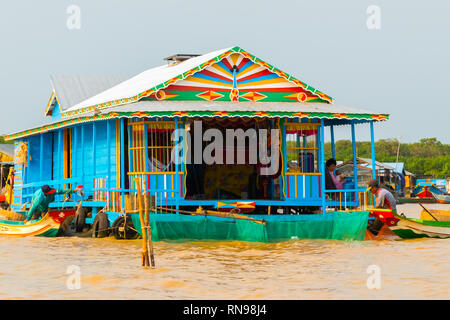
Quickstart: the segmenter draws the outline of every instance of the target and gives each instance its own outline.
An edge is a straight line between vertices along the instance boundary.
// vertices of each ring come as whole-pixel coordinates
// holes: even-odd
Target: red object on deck
[[[58,223],[62,223],[66,218],[70,216],[75,215],[76,211],[76,210],[71,209],[69,210],[63,210],[49,211],[48,213],[51,218],[56,222]]]
[[[392,210],[388,209],[384,209],[374,208],[373,209],[369,209],[370,213],[369,216],[378,218],[380,220],[388,226],[392,226],[396,224],[400,219],[397,218],[393,215]]]
[[[5,195],[0,195],[0,202],[6,202],[6,198]]]

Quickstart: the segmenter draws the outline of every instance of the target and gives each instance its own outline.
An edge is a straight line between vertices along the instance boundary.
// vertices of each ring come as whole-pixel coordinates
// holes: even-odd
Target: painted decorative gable
[[[289,75],[238,47],[234,47],[213,52],[170,66],[162,66],[148,70],[116,86],[78,104],[62,112],[62,118],[77,116],[94,111],[133,103],[143,99],[156,100],[164,100],[168,99],[177,100],[213,100],[236,101],[317,102],[332,103],[332,98],[318,90]]]
[[[267,64],[257,63],[253,61],[240,52],[231,54],[220,61],[171,85],[152,94],[148,97],[144,98],[146,100],[193,100],[226,101],[249,101],[306,102],[323,102],[328,103],[330,99],[325,99],[318,94],[313,93],[296,83],[285,78],[289,77],[283,73],[281,74],[270,71]]]

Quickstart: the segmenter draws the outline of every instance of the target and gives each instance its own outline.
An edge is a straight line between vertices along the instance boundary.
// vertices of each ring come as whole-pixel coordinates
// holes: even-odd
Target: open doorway
[[[186,127],[190,134],[190,144],[187,151],[187,156],[192,160],[187,162],[186,169],[186,200],[273,200],[280,199],[281,171],[281,161],[278,161],[280,167],[271,175],[265,175],[263,168],[268,166],[260,160],[261,147],[270,154],[270,145],[272,140],[271,129],[278,129],[278,120],[274,119],[244,118],[205,118],[188,121]],[[208,129],[215,129],[220,131],[224,142],[222,148],[215,148],[211,154],[216,157],[216,152],[222,153],[221,162],[207,163],[202,156],[200,162],[194,161],[197,153],[201,150],[203,156],[205,154],[205,150],[213,141],[205,141],[193,138],[199,134],[202,138]],[[248,134],[243,145],[238,143],[238,138],[234,138],[231,142],[227,138],[227,129],[238,130]],[[267,133],[266,138],[259,136],[260,129],[265,129]],[[234,155],[234,160],[230,165],[229,154]],[[280,149],[278,147],[277,151],[279,159],[281,159]],[[197,121],[201,121],[201,125],[193,125]],[[201,142],[201,148],[195,145]],[[252,137],[250,133],[257,134]]]

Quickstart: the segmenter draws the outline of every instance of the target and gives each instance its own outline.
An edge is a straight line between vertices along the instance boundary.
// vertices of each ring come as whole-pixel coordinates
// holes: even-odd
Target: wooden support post
[[[92,141],[93,157],[92,155],[93,163],[93,176],[96,176],[96,122],[93,122],[92,125]]]
[[[40,136],[40,160],[39,158],[40,164],[40,181],[41,181],[45,180],[43,178],[44,160],[44,133],[41,133]]]
[[[85,157],[85,128],[86,124],[81,124],[81,182],[83,186],[85,183],[85,166],[86,162]]]
[[[107,182],[106,180],[107,186],[107,191],[109,195],[112,188],[111,183],[111,136],[111,120],[107,120],[106,122],[107,130],[107,170]],[[109,200],[111,200],[111,197],[109,197]]]
[[[356,145],[355,126],[353,122],[351,124],[352,145],[353,156],[354,176],[354,190],[355,188],[354,195],[354,204],[356,208],[357,196],[357,192],[356,190],[358,186],[357,166],[357,160]]]
[[[324,120],[322,119],[318,121],[320,121],[319,134],[319,155],[318,159],[320,168],[321,175],[319,178],[322,186],[321,194],[319,194],[320,199],[321,197],[322,213],[326,213],[326,200],[325,173],[325,154],[324,147],[325,149],[324,134]]]
[[[283,196],[280,195],[282,199],[290,198],[289,197],[289,181],[285,181],[288,180],[288,176],[286,176],[287,168],[287,156],[286,125],[286,119],[280,119],[279,122],[279,129],[281,126],[282,135],[281,142],[282,146],[281,146],[283,161],[282,181],[284,181],[282,191],[283,189]]]
[[[146,267],[150,265],[149,262],[148,248],[147,239],[146,225],[145,223],[143,209],[144,209],[142,196],[142,192],[141,188],[142,182],[141,178],[135,177],[134,179],[137,189],[137,199],[138,203],[139,215],[141,226],[142,235],[143,241],[142,262],[142,266]]]
[[[374,131],[374,124],[372,120],[370,123],[371,142],[371,149],[372,167],[372,178],[375,179],[376,179],[376,173],[375,154],[375,150]]]
[[[332,158],[336,159],[335,150],[335,145],[334,128],[332,124],[330,126],[331,143]]]
[[[175,123],[174,125],[175,129],[175,138],[174,145],[173,147],[175,151],[174,156],[175,154],[175,159],[171,159],[175,161],[175,179],[173,180],[174,176],[172,174],[172,186],[175,190],[175,208],[179,210],[179,202],[181,198],[181,194],[180,187],[181,183],[179,179],[180,173],[180,168],[179,147],[178,149],[180,137],[179,122],[177,117],[174,119]]]
[[[150,259],[151,267],[155,269],[154,253],[153,248],[151,231],[150,220],[150,207],[152,206],[152,202],[150,194],[148,193],[146,189],[145,190],[145,215],[144,220],[146,227],[147,232],[148,230],[148,235],[147,248],[150,254]]]
[[[120,187],[121,189],[125,189],[125,175],[126,177],[125,170],[125,129],[124,118],[121,118],[120,121]],[[125,194],[122,190],[122,209],[126,208],[125,207]]]
[[[133,143],[133,137],[132,137],[134,129],[128,122],[128,167],[128,172],[133,172],[135,169],[134,165],[133,167],[134,161],[134,153],[132,149],[132,148],[136,146]],[[133,189],[133,187],[131,181],[132,181],[130,178],[129,189]]]

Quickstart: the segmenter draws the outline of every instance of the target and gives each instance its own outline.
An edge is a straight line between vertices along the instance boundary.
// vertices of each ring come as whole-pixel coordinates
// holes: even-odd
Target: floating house
[[[372,142],[372,161],[375,162],[374,145],[374,123],[387,120],[389,115],[336,105],[330,96],[238,47],[233,47],[201,55],[176,55],[166,58],[164,65],[150,69],[132,77],[118,76],[111,77],[53,76],[51,98],[44,111],[52,123],[7,135],[6,139],[16,141],[14,199],[13,208],[17,209],[30,202],[34,192],[45,183],[56,188],[71,187],[81,184],[85,187],[85,195],[82,199],[75,194],[64,206],[75,206],[78,200],[82,200],[89,213],[84,223],[92,223],[99,211],[106,215],[110,226],[128,210],[135,208],[136,178],[140,178],[145,188],[153,197],[155,206],[185,210],[198,207],[241,212],[263,216],[266,221],[284,221],[329,225],[326,232],[307,232],[309,237],[336,237],[336,219],[351,219],[341,225],[353,226],[353,231],[341,231],[357,238],[367,223],[367,213],[341,212],[349,208],[355,209],[361,206],[364,189],[356,183],[344,190],[325,190],[325,156],[324,152],[325,130],[329,128],[334,158],[334,127],[347,125],[353,144],[353,158],[356,164],[355,126],[370,123]],[[207,163],[201,156],[212,143],[204,135],[209,128],[225,133],[227,129],[266,130],[267,138],[257,138],[257,145],[246,144],[241,148],[242,160],[238,163]],[[183,216],[160,212],[151,221],[171,224],[205,217]],[[267,159],[254,158],[261,148],[267,148],[269,160],[279,162],[279,168],[270,174],[261,174],[267,166]],[[240,148],[233,142],[211,153],[217,156]],[[337,195],[351,192],[354,196],[337,205]],[[302,237],[300,229],[285,236]],[[151,229],[158,229],[161,239],[164,232],[161,224]],[[188,133],[192,136],[203,136],[201,140],[187,138]],[[62,206],[63,197],[51,206]],[[276,140],[278,148],[270,151]],[[193,164],[188,159],[201,159]],[[358,173],[354,165],[354,178]],[[278,129],[278,136],[271,133]]]

